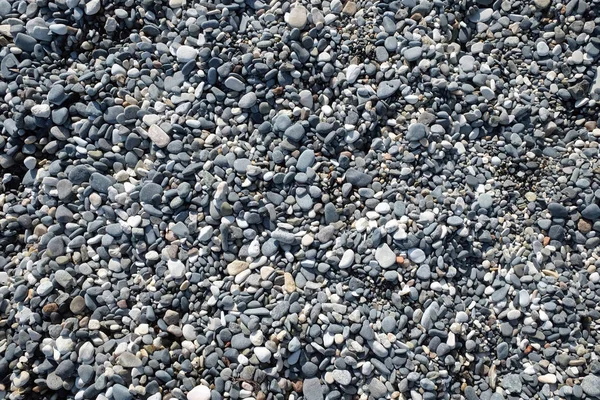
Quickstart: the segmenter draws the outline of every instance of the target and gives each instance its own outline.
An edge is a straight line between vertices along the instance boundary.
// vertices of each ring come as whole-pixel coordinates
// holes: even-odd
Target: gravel
[[[598,102],[600,98],[600,4],[599,0],[537,1],[299,1],[295,2],[147,0],[0,1],[0,399],[299,399],[599,399],[600,207]]]

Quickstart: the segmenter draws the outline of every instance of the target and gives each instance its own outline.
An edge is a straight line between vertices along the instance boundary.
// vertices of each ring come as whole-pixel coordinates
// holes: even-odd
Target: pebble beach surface
[[[0,0],[0,399],[196,400],[479,399],[600,399],[600,71],[600,0],[333,0],[289,1],[243,0]]]

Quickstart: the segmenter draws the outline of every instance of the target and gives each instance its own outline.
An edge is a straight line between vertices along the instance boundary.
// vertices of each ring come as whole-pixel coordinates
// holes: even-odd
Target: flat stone
[[[493,198],[490,194],[484,193],[478,197],[478,202],[481,208],[489,209],[492,207],[493,203]]]
[[[208,387],[204,385],[198,385],[188,392],[187,396],[187,400],[210,400],[211,398],[211,389]]]
[[[545,384],[554,384],[557,382],[557,378],[555,374],[545,374],[538,377],[538,381]]]
[[[78,296],[74,297],[69,306],[71,311],[75,314],[79,314],[83,312],[86,309],[85,300],[82,296]]]
[[[408,128],[406,135],[406,140],[411,141],[411,142],[418,141],[426,137],[427,135],[427,128],[424,124],[420,123],[412,123]]]
[[[227,88],[234,91],[241,92],[245,91],[246,87],[245,83],[236,77],[232,76],[231,76],[226,79],[224,83]]]
[[[373,178],[368,174],[357,170],[353,168],[351,168],[346,171],[345,178],[347,182],[355,186],[360,187],[366,187],[371,183]]]
[[[31,109],[32,114],[36,117],[42,118],[46,118],[50,117],[51,109],[49,104],[40,104],[38,105],[34,105]]]
[[[196,329],[191,325],[189,324],[185,324],[182,329],[182,333],[185,339],[188,340],[192,341],[196,339],[197,335]]]
[[[47,385],[49,389],[54,390],[54,391],[62,389],[63,385],[63,379],[56,374],[57,373],[51,373],[47,376],[46,381],[46,385]]]
[[[196,59],[198,52],[195,48],[185,45],[183,45],[178,47],[176,53],[177,61],[181,63],[185,63]]]
[[[137,368],[142,366],[143,365],[141,360],[133,354],[129,352],[125,352],[120,355],[119,356],[117,361],[119,365],[120,365],[127,368]]]
[[[407,254],[410,260],[416,263],[421,263],[425,261],[426,257],[426,256],[423,250],[416,248],[412,248],[414,249],[409,249]]]
[[[422,48],[420,47],[413,47],[405,50],[403,54],[405,59],[410,62],[417,61],[420,57],[421,59],[422,52]]]
[[[347,1],[342,11],[342,15],[349,16],[353,16],[357,11],[357,4],[353,1]]]
[[[333,379],[339,384],[345,386],[350,384],[352,379],[350,372],[346,370],[334,369],[332,372]]]
[[[350,267],[354,262],[355,258],[355,254],[353,250],[351,249],[346,249],[338,265],[340,269],[345,269]]]
[[[323,388],[319,379],[320,378],[310,378],[308,379],[304,379],[303,384],[302,392],[305,400],[324,400]]]
[[[50,89],[47,96],[48,101],[53,104],[57,105],[61,105],[65,102],[68,97],[63,86],[59,84],[54,84]]]
[[[463,224],[463,220],[461,217],[457,216],[450,216],[447,220],[448,225],[456,227],[458,226],[462,226]]]
[[[65,247],[64,240],[59,236],[58,236],[51,239],[50,240],[47,244],[46,253],[46,255],[52,258],[55,258],[60,256],[64,254],[65,252]]]
[[[600,395],[600,376],[591,374],[584,377],[581,381],[581,387],[585,393],[589,396],[598,398]]]
[[[308,18],[308,12],[306,8],[300,4],[296,3],[293,7],[289,13],[288,17],[287,22],[291,28],[295,28],[302,29],[306,25]]]
[[[100,11],[101,7],[101,1],[99,0],[89,0],[85,5],[85,14],[88,15],[94,15],[98,13]]]
[[[536,8],[543,10],[547,8],[552,4],[551,0],[534,0],[534,5],[535,3]]]
[[[78,185],[88,181],[93,171],[92,169],[84,165],[77,165],[69,171],[68,177],[69,181],[73,184]]]
[[[401,85],[401,81],[398,79],[387,81],[382,82],[378,85],[377,92],[377,97],[381,99],[386,99],[394,95]]]
[[[247,109],[252,107],[256,104],[257,100],[257,96],[254,92],[250,92],[248,93],[247,93],[241,97],[238,103],[239,107]]]
[[[297,142],[301,140],[305,135],[305,130],[303,126],[299,123],[290,126],[285,130],[284,135],[286,137],[292,140]]]
[[[153,123],[148,130],[148,136],[153,143],[159,147],[162,148],[166,147],[170,142],[170,139],[164,130],[157,125]]]
[[[548,205],[548,209],[552,217],[559,218],[566,218],[568,215],[568,211],[566,207],[558,203],[551,203]]]
[[[382,268],[386,269],[391,267],[396,264],[396,255],[392,249],[386,244],[381,245],[383,246],[378,247],[375,254],[375,258]]]
[[[424,310],[421,320],[421,324],[426,331],[429,331],[433,326],[438,317],[439,310],[440,308],[438,303],[434,301]]]
[[[112,390],[113,398],[115,400],[132,400],[133,396],[125,386],[120,384],[114,384],[112,387],[113,392]]]
[[[140,190],[139,195],[141,201],[147,203],[151,203],[155,196],[162,196],[163,192],[162,186],[152,182],[145,182]]]
[[[521,316],[521,311],[519,310],[509,310],[507,314],[507,319],[510,321],[519,319]]]
[[[182,261],[178,260],[169,260],[167,263],[169,272],[172,278],[176,279],[180,279],[184,277],[185,275],[186,270],[185,265]]]
[[[425,264],[422,264],[417,270],[416,274],[417,278],[421,279],[422,280],[429,280],[431,276],[431,271],[429,265]]]
[[[245,262],[241,260],[235,260],[228,264],[227,269],[228,274],[232,276],[238,275],[240,273],[244,271],[249,268],[249,263]]]
[[[496,350],[497,355],[500,360],[503,360],[507,358],[509,353],[509,348],[508,343],[504,342],[503,342],[499,344]]]
[[[14,44],[19,48],[24,51],[29,52],[33,52],[36,44],[37,44],[37,40],[31,36],[20,32],[18,33],[17,33],[14,39]]]
[[[590,204],[582,211],[581,215],[586,219],[593,221],[597,221],[600,217],[600,207],[596,204]]]
[[[541,41],[536,44],[536,51],[539,57],[545,57],[550,53],[550,49],[546,42],[542,41]]]
[[[272,355],[270,351],[265,347],[255,347],[254,349],[254,353],[259,361],[262,363],[265,363],[270,361]]]
[[[362,66],[360,65],[352,64],[347,67],[346,74],[346,78],[348,82],[348,83],[353,84],[358,78],[362,70]]]
[[[507,374],[501,381],[500,386],[508,392],[517,394],[521,392],[522,388],[522,382],[520,376],[517,374]]]
[[[302,172],[306,172],[309,167],[312,167],[315,161],[315,154],[313,150],[311,149],[305,149],[300,155],[296,164],[296,168],[300,171]]]
[[[68,271],[64,270],[60,270],[56,271],[54,276],[56,283],[57,283],[64,288],[66,288],[72,285],[75,281],[73,277]]]

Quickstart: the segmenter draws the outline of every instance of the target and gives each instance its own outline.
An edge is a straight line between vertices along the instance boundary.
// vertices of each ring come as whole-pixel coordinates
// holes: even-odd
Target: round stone
[[[287,22],[290,27],[302,29],[306,25],[308,17],[308,13],[307,9],[303,6],[297,3],[293,7],[290,12],[288,16]]]
[[[210,400],[211,398],[211,392],[210,388],[204,385],[198,385],[188,392],[187,396],[187,400]]]
[[[183,63],[184,63],[195,60],[198,54],[197,50],[190,46],[184,45],[178,47],[176,53],[177,61]]]
[[[416,248],[414,249],[410,249],[408,252],[408,256],[410,260],[414,262],[419,264],[424,262],[426,258],[426,256],[423,250]]]

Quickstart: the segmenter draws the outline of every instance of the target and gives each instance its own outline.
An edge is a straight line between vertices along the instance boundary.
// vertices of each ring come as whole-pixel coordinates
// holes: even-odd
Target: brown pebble
[[[590,232],[592,230],[592,226],[589,222],[584,219],[580,219],[578,222],[578,230],[582,233],[586,234]]]
[[[55,303],[49,303],[45,305],[44,305],[42,309],[43,312],[49,314],[57,311],[58,309],[58,305]]]
[[[585,128],[589,131],[593,131],[597,126],[597,122],[595,121],[587,121],[584,125]]]
[[[302,391],[303,385],[303,381],[298,381],[292,384],[294,391],[300,393]]]
[[[357,6],[355,2],[353,1],[348,1],[344,7],[342,11],[342,15],[351,16],[353,16],[357,11]]]
[[[78,296],[74,297],[70,304],[70,310],[75,314],[79,314],[84,311],[86,307],[84,298],[81,296]]]
[[[39,237],[42,236],[47,233],[47,228],[46,226],[42,224],[38,224],[34,229],[34,234]]]

